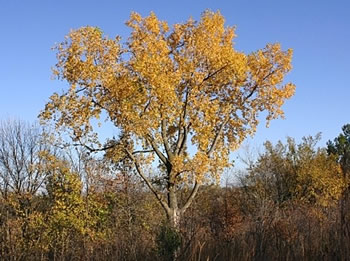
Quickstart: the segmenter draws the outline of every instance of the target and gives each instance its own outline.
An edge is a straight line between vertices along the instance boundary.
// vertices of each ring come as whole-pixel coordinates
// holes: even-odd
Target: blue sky
[[[248,139],[250,144],[259,146],[266,140],[276,141],[290,135],[298,140],[303,136],[323,132],[322,144],[338,135],[343,124],[350,123],[349,103],[350,93],[349,79],[350,75],[350,1],[344,0],[307,0],[283,1],[279,0],[201,1],[160,1],[150,0],[146,1],[136,0],[121,1],[63,0],[58,1],[42,0],[21,1],[17,0],[0,0],[0,119],[15,118],[31,121],[35,121],[38,114],[54,91],[59,91],[64,87],[64,83],[51,80],[51,67],[56,63],[55,54],[51,47],[62,40],[69,30],[88,25],[100,27],[110,38],[118,34],[125,38],[128,34],[128,29],[124,24],[132,10],[146,15],[154,11],[159,18],[167,21],[171,24],[185,21],[191,16],[195,19],[199,18],[201,12],[208,8],[215,11],[219,9],[226,19],[227,25],[236,25],[238,36],[235,41],[237,49],[246,53],[262,48],[268,43],[279,41],[284,49],[294,48],[293,69],[286,79],[297,85],[295,96],[284,105],[286,120],[274,120],[267,130],[263,124],[259,126],[257,133],[253,139]]]

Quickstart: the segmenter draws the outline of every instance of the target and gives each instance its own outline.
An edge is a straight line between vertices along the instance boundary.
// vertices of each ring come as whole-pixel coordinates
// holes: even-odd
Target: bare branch
[[[79,139],[79,143],[75,143],[71,145],[76,146],[81,146],[85,148],[90,152],[93,153],[91,152],[96,152],[105,151],[109,149],[111,149],[117,146],[117,144],[114,144],[100,148],[94,148],[82,143],[82,141],[81,143]]]
[[[151,153],[156,151],[153,150],[143,150],[139,151],[135,151],[131,154],[135,155],[139,153]]]
[[[187,137],[191,123],[189,123],[189,124],[186,128],[184,125],[183,130],[184,128],[183,138],[181,142],[181,144],[178,150],[178,155],[180,155],[185,147],[186,141],[187,141]]]
[[[166,165],[169,164],[168,160],[163,153],[159,150],[152,137],[150,136],[152,135],[148,135],[147,140],[151,145],[154,151],[162,162]]]
[[[228,116],[227,119],[223,122],[222,123],[218,131],[215,136],[213,141],[208,151],[207,150],[207,155],[210,156],[215,149],[218,142],[220,136],[222,132],[224,127],[228,121]]]
[[[165,150],[169,160],[172,161],[173,157],[173,154],[171,150],[170,149],[169,144],[167,139],[168,139],[166,132],[166,121],[164,118],[161,122],[161,134]]]
[[[180,212],[183,213],[184,213],[189,206],[190,206],[194,199],[197,193],[200,186],[200,184],[196,181],[193,189],[192,190],[192,191],[190,195],[186,201],[185,205],[181,208]]]
[[[184,105],[183,111],[183,115],[180,117],[178,135],[178,139],[176,145],[175,154],[179,155],[181,153],[181,149],[186,141],[187,137],[187,130],[185,126],[184,125],[183,130],[184,132],[181,131],[181,127],[183,123],[184,124],[186,118],[187,112],[188,101],[190,93],[189,87],[187,87],[186,90]],[[191,124],[189,124],[188,129],[190,125]]]
[[[87,89],[87,87],[83,87],[83,88],[78,89],[74,92],[77,94]],[[65,96],[67,94],[66,92]]]
[[[168,214],[169,210],[170,211],[169,207],[167,203],[164,199],[163,197],[155,188],[143,172],[141,167],[138,161],[131,152],[127,149],[125,149],[126,152],[129,157],[134,163],[137,171],[140,176],[144,181],[149,188],[156,197],[159,202]]]

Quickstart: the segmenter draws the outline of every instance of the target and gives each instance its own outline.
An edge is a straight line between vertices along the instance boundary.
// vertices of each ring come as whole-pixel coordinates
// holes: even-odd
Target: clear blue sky
[[[118,34],[124,37],[128,36],[128,29],[124,24],[132,10],[146,15],[153,10],[159,18],[166,20],[171,24],[187,20],[191,16],[197,20],[204,9],[220,10],[226,19],[227,25],[237,25],[236,49],[247,53],[263,47],[269,42],[280,42],[285,49],[294,48],[293,70],[288,76],[288,81],[295,83],[297,87],[295,96],[284,105],[286,119],[273,121],[267,130],[263,124],[259,126],[256,136],[249,143],[260,145],[267,139],[274,141],[290,136],[300,139],[304,135],[323,133],[323,144],[338,135],[343,124],[350,123],[349,103],[350,93],[350,0],[296,0],[292,1],[270,0],[239,0],[195,1],[185,0],[171,1],[139,0],[115,1],[67,0],[54,1],[48,0],[0,0],[0,120],[11,117],[34,121],[51,94],[62,89],[63,83],[51,80],[51,68],[55,63],[55,53],[50,49],[54,44],[63,40],[64,36],[72,29],[88,25],[100,27],[106,34],[112,37]]]

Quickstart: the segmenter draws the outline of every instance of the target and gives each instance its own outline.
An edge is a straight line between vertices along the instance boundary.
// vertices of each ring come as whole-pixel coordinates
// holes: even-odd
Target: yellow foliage
[[[288,144],[285,145],[279,142],[274,146],[269,142],[265,143],[266,152],[259,157],[256,165],[250,171],[250,175],[247,179],[251,182],[257,194],[261,195],[269,195],[276,202],[283,203],[288,200],[297,200],[306,203],[314,204],[325,207],[333,204],[337,202],[341,196],[346,186],[343,180],[340,166],[336,161],[333,155],[329,156],[325,150],[314,148],[321,137],[317,135],[315,138],[311,137],[303,138],[303,142],[297,145],[293,138],[288,138]]]
[[[246,136],[255,134],[259,112],[267,111],[267,121],[283,116],[282,106],[285,100],[291,97],[294,93],[295,86],[291,83],[283,84],[284,75],[291,70],[292,50],[283,51],[279,44],[269,44],[264,48],[248,55],[236,50],[233,43],[236,36],[234,27],[226,27],[224,17],[218,12],[205,11],[198,22],[191,19],[184,23],[176,24],[171,27],[152,12],[147,18],[133,12],[126,24],[133,31],[125,44],[120,44],[120,36],[113,39],[104,36],[98,28],[84,27],[70,32],[64,41],[56,47],[58,61],[53,74],[71,84],[68,90],[65,94],[53,94],[40,116],[43,121],[54,120],[57,128],[66,127],[72,131],[72,137],[77,140],[94,132],[91,119],[105,115],[117,128],[147,149],[158,148],[159,152],[165,155],[167,163],[172,166],[171,175],[193,174],[199,182],[205,175],[212,174],[217,180],[224,167],[228,166],[229,152],[238,148]],[[154,158],[136,156],[133,158],[151,164]],[[188,139],[191,139],[194,154],[190,157],[187,151]],[[124,154],[110,153],[119,159]]]

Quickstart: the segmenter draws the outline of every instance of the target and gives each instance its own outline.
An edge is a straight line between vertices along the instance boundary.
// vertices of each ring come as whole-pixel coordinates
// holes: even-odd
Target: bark
[[[174,229],[175,231],[179,231],[180,221],[180,212],[178,208],[178,204],[176,190],[175,186],[173,182],[173,177],[172,177],[169,182],[168,187],[168,203],[169,209],[167,212],[167,216],[170,227]],[[171,177],[172,176],[172,172],[168,175]]]
[[[168,213],[167,214],[168,221],[171,228],[178,232],[179,232],[180,228],[180,224],[181,214],[178,208],[173,208],[175,209],[170,209]]]

